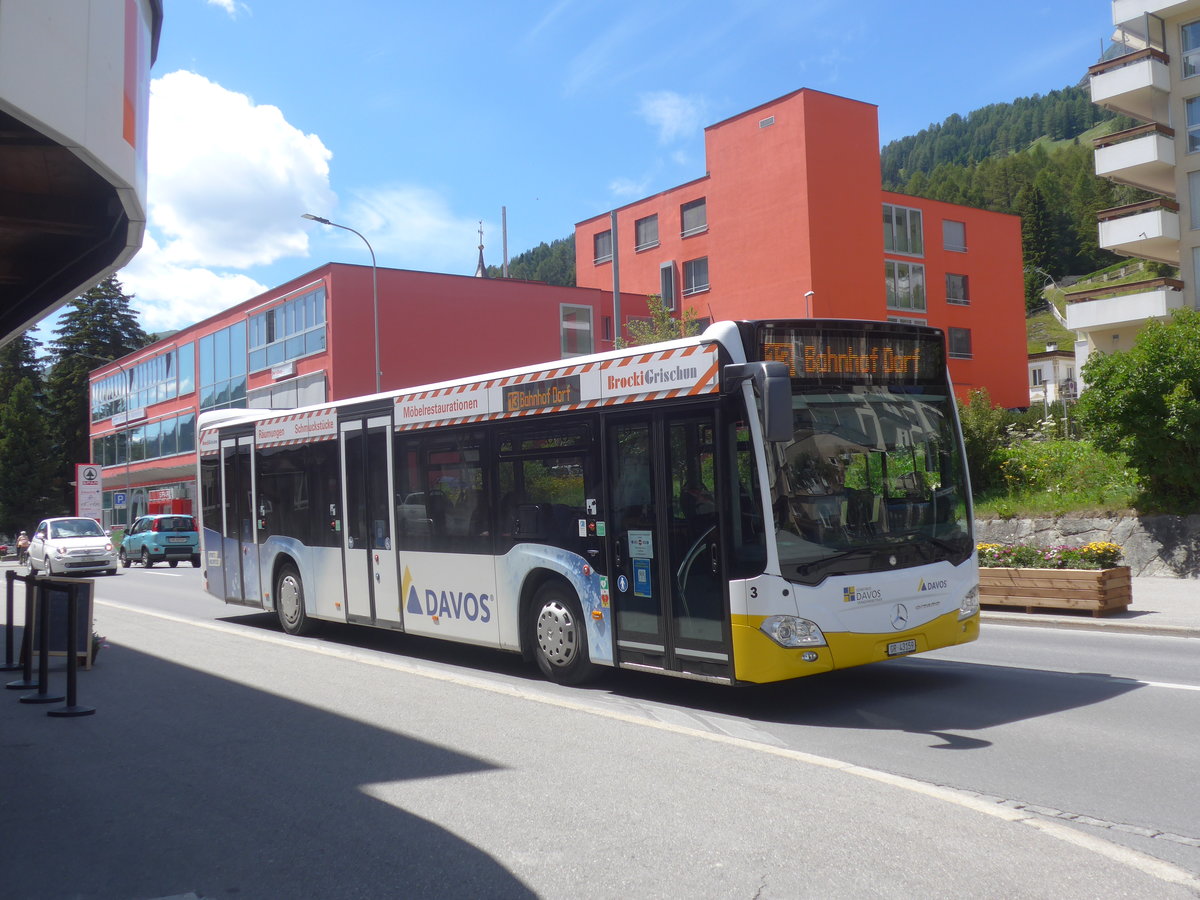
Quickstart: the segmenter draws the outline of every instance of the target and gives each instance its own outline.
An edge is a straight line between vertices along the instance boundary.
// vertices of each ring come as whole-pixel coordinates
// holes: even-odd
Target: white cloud
[[[142,326],[152,333],[186,326],[264,291],[265,286],[237,270],[308,254],[308,233],[299,215],[307,209],[330,209],[337,200],[329,185],[329,160],[332,155],[316,135],[306,135],[286,121],[278,107],[255,104],[248,96],[228,90],[193,72],[177,71],[152,81],[148,167],[149,222],[142,249],[120,276],[142,314]]]
[[[356,193],[345,214],[329,214],[327,218],[349,225],[366,237],[374,250],[379,265],[449,273],[473,273],[477,259],[479,219],[453,214],[444,196],[422,186],[398,184]],[[338,238],[348,250],[355,245],[364,255],[366,250],[359,238],[336,229]],[[500,246],[499,230],[484,221],[485,241],[492,249]],[[487,254],[494,261],[497,253]],[[340,261],[354,262],[347,256]]]
[[[151,234],[147,234],[141,250],[131,263],[121,270],[119,277],[126,292],[135,295],[133,306],[140,314],[140,323],[147,332],[156,333],[185,327],[264,292],[268,288],[247,275],[236,273],[220,273],[203,267],[174,264],[167,260]]]
[[[237,2],[237,0],[208,0],[208,5],[218,7],[226,12],[232,18],[236,18],[239,10],[248,9],[245,5]]]
[[[148,166],[149,170],[150,226],[158,236],[162,254],[171,264],[237,268],[266,264],[288,256],[305,256],[308,249],[307,235],[298,218],[304,210],[330,208],[335,200],[329,185],[329,151],[316,135],[306,135],[286,121],[278,107],[255,104],[249,96],[228,90],[199,75],[178,70],[152,82]]]
[[[639,98],[638,114],[659,131],[659,142],[665,144],[692,136],[701,128],[705,111],[704,102],[670,91],[659,91],[641,94]]]
[[[609,191],[614,197],[642,198],[648,190],[649,178],[638,181],[623,177],[618,177],[609,183]]]

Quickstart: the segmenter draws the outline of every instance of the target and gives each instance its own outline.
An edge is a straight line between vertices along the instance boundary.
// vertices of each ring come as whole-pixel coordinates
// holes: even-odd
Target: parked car
[[[95,519],[75,517],[58,517],[40,521],[30,542],[29,553],[30,574],[41,572],[47,575],[82,574],[99,571],[112,575],[116,574],[117,557],[112,542]]]
[[[120,564],[126,568],[135,560],[139,560],[147,568],[158,562],[166,561],[173,569],[182,560],[189,560],[193,567],[200,567],[199,537],[195,517],[183,514],[158,514],[144,516],[135,521],[125,535],[119,551]]]

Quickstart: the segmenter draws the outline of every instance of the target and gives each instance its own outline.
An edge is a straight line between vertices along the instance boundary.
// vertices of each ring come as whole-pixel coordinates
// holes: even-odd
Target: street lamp
[[[372,268],[373,300],[375,376],[375,390],[377,394],[381,391],[381,378],[379,336],[379,319],[376,258],[370,243],[361,233],[352,228],[306,212],[301,218],[311,220],[326,225],[349,231],[364,241],[370,253]]]

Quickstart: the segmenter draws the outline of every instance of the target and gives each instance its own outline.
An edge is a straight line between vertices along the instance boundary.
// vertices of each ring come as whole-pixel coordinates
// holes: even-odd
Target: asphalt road
[[[197,570],[129,569],[115,578],[97,578],[96,629],[109,638],[95,669],[81,676],[81,702],[98,706],[91,718],[55,721],[9,697],[0,703],[1,816],[15,826],[0,844],[0,886],[12,897],[150,897],[619,896],[1097,896],[1195,897],[1200,886],[1200,824],[1191,803],[1200,692],[1194,640],[995,627],[971,647],[760,689],[735,690],[616,671],[584,690],[548,685],[514,656],[362,629],[332,627],[316,640],[280,635],[268,616],[221,604],[200,592]]]

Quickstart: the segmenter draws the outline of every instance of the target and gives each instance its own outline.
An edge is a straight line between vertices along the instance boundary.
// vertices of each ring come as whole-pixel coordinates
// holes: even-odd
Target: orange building
[[[614,252],[620,291],[661,295],[674,310],[694,308],[700,317],[711,320],[806,316],[914,321],[943,329],[947,333],[951,375],[960,396],[986,386],[994,402],[1009,407],[1028,406],[1020,221],[1018,217],[882,191],[876,106],[804,88],[705,129],[707,175],[576,224],[577,285],[612,291]]]

